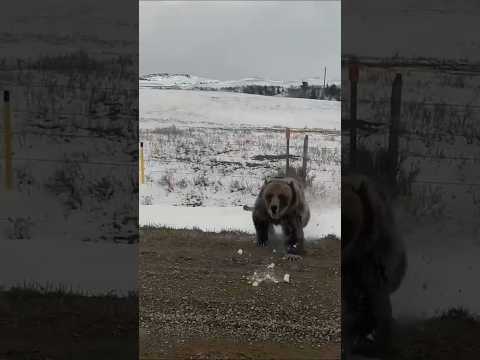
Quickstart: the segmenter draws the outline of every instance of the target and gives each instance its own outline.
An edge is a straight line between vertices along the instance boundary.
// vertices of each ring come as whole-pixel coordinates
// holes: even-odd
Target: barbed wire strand
[[[124,166],[131,167],[135,166],[138,167],[138,162],[116,162],[100,161],[78,160],[56,159],[38,158],[22,157],[18,157],[14,156],[11,160],[18,161],[33,161],[37,162],[60,163],[75,163],[92,165],[113,166]],[[3,163],[3,158],[2,161]]]
[[[53,83],[51,84],[46,84],[30,82],[26,84],[1,81],[0,82],[0,86],[4,87],[23,88],[33,87],[38,88],[63,88],[77,90],[91,90],[96,89],[94,90],[117,91],[138,92],[140,88],[136,87],[132,88],[127,88],[122,86],[116,87],[98,87],[94,86],[88,87],[87,86],[83,87],[78,85],[60,84]]]

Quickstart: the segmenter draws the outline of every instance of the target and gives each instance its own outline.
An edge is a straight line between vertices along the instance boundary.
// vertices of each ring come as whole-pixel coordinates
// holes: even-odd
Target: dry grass
[[[138,299],[136,295],[120,296],[109,294],[93,296],[72,291],[60,286],[42,287],[38,285],[29,285],[0,291],[0,358],[5,359],[105,359],[109,358],[122,359],[134,358],[138,351],[136,338],[138,329]]]

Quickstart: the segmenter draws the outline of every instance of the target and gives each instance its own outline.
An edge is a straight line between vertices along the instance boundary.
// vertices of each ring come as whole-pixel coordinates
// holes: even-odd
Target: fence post
[[[141,142],[140,145],[140,183],[143,184],[144,184],[144,153],[143,142]]]
[[[397,73],[392,85],[391,102],[391,120],[389,132],[389,147],[388,151],[389,165],[388,167],[389,171],[389,180],[393,190],[396,192],[396,187],[397,183],[396,178],[398,168],[399,140],[400,118],[401,110],[402,74]]]
[[[10,99],[10,95],[9,91],[4,91],[4,109],[3,113],[4,121],[4,161],[5,167],[4,171],[5,181],[5,188],[7,191],[12,190],[13,186],[12,161],[12,137],[11,120]]]
[[[289,174],[289,152],[290,134],[290,129],[288,128],[286,128],[286,165],[285,176],[288,176]]]
[[[356,123],[357,115],[357,91],[358,77],[359,73],[357,64],[353,63],[354,64],[350,64],[349,72],[350,84],[350,120],[352,125],[351,129],[350,138],[350,168],[355,170],[356,166],[356,159],[357,137],[357,127]]]
[[[326,71],[327,69],[325,65],[324,70],[324,76],[323,87],[325,91],[326,83]]]
[[[308,135],[305,135],[304,139],[303,154],[302,174],[302,177],[305,184],[306,182],[307,168],[308,150]]]

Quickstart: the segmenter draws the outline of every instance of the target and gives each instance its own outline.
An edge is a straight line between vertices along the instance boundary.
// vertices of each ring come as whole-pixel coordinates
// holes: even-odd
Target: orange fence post
[[[145,181],[144,176],[144,172],[145,168],[144,163],[144,153],[143,142],[141,142],[140,145],[140,183],[143,184],[144,184]]]

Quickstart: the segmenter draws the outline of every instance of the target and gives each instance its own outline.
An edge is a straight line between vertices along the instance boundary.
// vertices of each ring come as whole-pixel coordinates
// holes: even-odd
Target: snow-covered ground
[[[132,173],[136,174],[136,167],[132,159],[136,151],[136,117],[137,105],[130,79],[137,76],[136,54],[138,50],[138,37],[135,23],[130,23],[132,6],[119,4],[114,16],[109,5],[93,5],[91,0],[69,7],[59,2],[55,14],[43,3],[33,3],[28,6],[14,4],[0,13],[0,47],[9,49],[1,53],[0,91],[9,90],[12,114],[13,180],[13,191],[5,191],[3,181],[4,168],[3,153],[0,162],[2,177],[0,195],[0,288],[26,284],[31,285],[69,288],[90,292],[126,291],[136,290],[137,258],[137,246],[120,237],[129,234],[136,234],[138,224],[130,219],[136,208],[136,196],[133,192],[134,182],[128,183]],[[32,64],[46,60],[49,65],[42,71]],[[0,121],[0,131],[3,137],[3,121]],[[78,30],[88,27],[89,34]],[[118,64],[119,59],[123,61],[123,70]],[[99,65],[94,74],[91,66]],[[39,57],[32,57],[32,53],[38,53]]]
[[[149,225],[156,226],[160,225],[175,228],[199,229],[204,231],[219,232],[223,230],[241,231],[254,234],[255,230],[252,221],[251,212],[245,210],[241,207],[187,207],[163,205],[140,206],[140,226]],[[326,235],[333,234],[340,236],[340,208],[322,208],[312,208],[312,217],[309,223],[304,230],[306,240],[314,240]]]
[[[392,299],[394,314],[397,318],[406,320],[414,318],[432,317],[452,307],[462,307],[475,314],[480,314],[480,289],[477,285],[480,268],[478,261],[480,257],[480,250],[479,233],[471,230],[474,226],[478,226],[478,220],[471,219],[469,222],[453,226],[445,221],[445,224],[416,225],[408,227],[403,224],[402,229],[412,229],[404,234],[407,246],[409,266],[403,283]]]
[[[18,285],[62,286],[69,289],[92,293],[103,293],[115,291],[121,295],[137,289],[137,245],[116,243],[109,241],[98,241],[98,233],[108,236],[112,234],[112,228],[107,227],[99,228],[98,225],[104,222],[100,216],[97,220],[86,211],[70,210],[54,195],[36,190],[29,194],[18,191],[2,192],[0,198],[2,205],[0,209],[0,272],[2,276],[0,280],[0,287],[8,287]],[[94,205],[94,200],[89,204],[89,199],[85,197],[85,206]],[[93,215],[99,213],[92,207]]]
[[[3,275],[0,286],[4,287],[30,285],[50,286],[53,288],[62,287],[76,291],[91,293],[105,293],[113,291],[120,295],[137,290],[137,245],[106,243],[93,243],[77,241],[44,239],[35,239],[31,240],[6,240],[0,241],[0,250],[1,256],[0,271]]]
[[[242,209],[242,205],[252,205],[265,177],[278,174],[285,166],[285,127],[304,128],[318,131],[309,134],[309,154],[306,195],[312,207],[312,222],[306,230],[308,238],[317,238],[322,235],[333,234],[340,235],[340,102],[264,96],[217,91],[171,90],[140,87],[140,140],[144,143],[146,183],[140,186],[140,223],[218,231],[223,230],[240,230],[253,233],[251,214]],[[290,161],[292,167],[300,167],[302,162],[303,134],[292,134],[289,153],[298,156]]]
[[[224,127],[236,129],[246,127],[251,128],[286,127],[323,129],[330,130],[335,129],[340,131],[340,102],[333,101],[263,96],[224,92],[153,89],[140,87],[140,129],[142,130],[173,125],[177,127]]]

